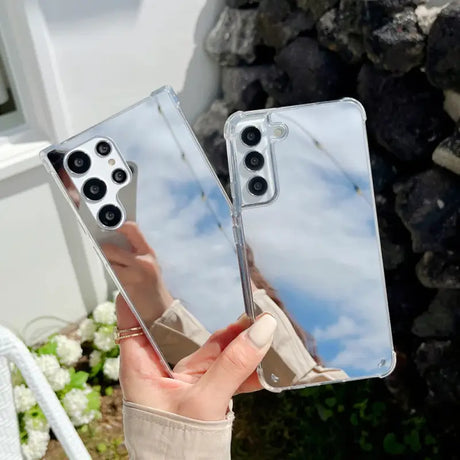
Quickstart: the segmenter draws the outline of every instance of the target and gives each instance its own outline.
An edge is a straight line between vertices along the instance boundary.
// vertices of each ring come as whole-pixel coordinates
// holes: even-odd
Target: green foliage
[[[234,432],[233,459],[269,460],[274,459],[373,459],[397,457],[407,459],[422,459],[435,458],[438,451],[436,439],[429,432],[424,418],[405,413],[395,405],[391,404],[389,395],[382,382],[374,380],[348,383],[344,385],[329,385],[275,395],[264,391],[259,393],[239,396],[235,399],[235,411],[237,415]]]

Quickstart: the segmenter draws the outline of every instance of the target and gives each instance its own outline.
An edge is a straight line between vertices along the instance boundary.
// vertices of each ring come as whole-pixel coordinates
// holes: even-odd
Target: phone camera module
[[[267,182],[263,177],[258,176],[251,179],[248,184],[248,189],[250,193],[256,196],[260,196],[264,195],[267,191],[268,187],[268,183]]]
[[[92,201],[98,201],[102,199],[105,195],[107,191],[107,187],[105,183],[101,180],[96,178],[91,178],[84,184],[83,188],[83,192],[86,198]]]
[[[122,169],[115,169],[117,170],[113,171],[112,176],[113,181],[117,183],[117,184],[121,184],[125,182],[127,179],[127,173]]]
[[[265,160],[262,154],[256,151],[252,151],[247,154],[245,158],[245,164],[247,168],[253,171],[257,171],[263,168],[265,161]]]
[[[243,143],[249,146],[254,146],[258,144],[260,142],[261,138],[261,133],[259,129],[254,126],[249,126],[244,129],[241,135],[241,140],[242,138]]]
[[[69,156],[67,160],[67,165],[70,170],[71,171],[76,174],[82,174],[86,173],[89,169],[91,165],[91,160],[89,156],[85,153],[81,151],[73,151]]]
[[[98,218],[103,225],[109,228],[116,227],[121,221],[122,217],[122,213],[120,209],[116,206],[112,205],[106,205],[101,208],[98,214]]]
[[[109,155],[112,149],[111,145],[108,142],[104,141],[100,141],[96,146],[96,151],[99,155],[104,156],[105,156]]]

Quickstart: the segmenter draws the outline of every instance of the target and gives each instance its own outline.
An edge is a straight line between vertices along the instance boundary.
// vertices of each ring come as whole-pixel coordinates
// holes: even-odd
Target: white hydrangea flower
[[[116,323],[116,319],[115,304],[112,302],[104,302],[96,307],[93,313],[94,320],[98,323],[108,325],[112,325]]]
[[[96,366],[101,362],[102,354],[101,352],[97,350],[93,350],[90,354],[89,359],[89,364],[92,368]]]
[[[94,339],[94,344],[99,350],[108,352],[115,347],[114,335],[114,331],[112,327],[102,326],[96,331]]]
[[[48,432],[50,427],[49,426],[48,422],[44,419],[39,417],[34,417],[29,414],[24,415],[24,420],[25,428],[27,432],[36,431]]]
[[[82,349],[80,345],[77,341],[70,339],[63,335],[58,335],[53,338],[53,340],[57,345],[57,349],[56,351],[60,362],[67,366],[73,366],[82,356]]]
[[[115,357],[117,358],[107,358],[104,364],[103,368],[103,372],[105,376],[112,380],[117,381],[118,381],[119,377],[119,371],[120,361],[119,357]]]
[[[56,391],[62,390],[67,384],[69,384],[71,379],[69,369],[60,368],[52,374],[47,377],[49,383],[53,390]]]
[[[72,389],[66,394],[62,400],[63,405],[73,424],[77,427],[89,423],[97,416],[98,412],[94,410],[88,410],[88,400],[87,395],[91,392],[91,388],[88,387],[84,389]]]
[[[43,373],[48,380],[54,373],[60,369],[60,365],[58,361],[56,356],[52,355],[44,354],[46,355],[35,355],[34,358],[40,369]]]
[[[92,319],[88,318],[85,318],[80,324],[78,330],[78,334],[80,337],[82,343],[84,342],[91,341],[93,340],[95,331],[96,331],[97,327],[95,323]]]
[[[16,410],[18,413],[25,412],[31,408],[36,404],[36,401],[32,391],[23,384],[15,386],[13,391],[14,393],[14,398]]]
[[[50,438],[48,431],[34,430],[28,431],[28,438],[27,443],[21,445],[24,457],[28,460],[38,460],[43,458],[46,452]]]

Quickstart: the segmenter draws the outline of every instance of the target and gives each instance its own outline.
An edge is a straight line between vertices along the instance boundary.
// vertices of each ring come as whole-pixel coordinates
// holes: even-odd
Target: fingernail
[[[268,314],[264,314],[256,320],[256,321],[248,330],[248,336],[251,341],[257,348],[261,349],[271,342],[277,325],[276,319],[272,315]]]

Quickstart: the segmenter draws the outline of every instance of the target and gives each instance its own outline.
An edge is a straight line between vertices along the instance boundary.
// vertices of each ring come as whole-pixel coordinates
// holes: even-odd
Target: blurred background
[[[395,346],[398,354],[398,368],[389,378],[274,395],[264,392],[236,397],[237,420],[234,428],[233,458],[261,459],[348,458],[460,458],[457,438],[460,403],[460,145],[460,2],[452,0],[193,0],[160,3],[143,0],[111,0],[64,2],[57,0],[0,0],[0,280],[1,322],[32,343],[85,316],[111,289],[98,262],[75,226],[69,210],[38,164],[37,152],[46,145],[69,137],[145,96],[162,84],[171,84],[179,94],[186,113],[224,185],[228,180],[222,128],[226,118],[234,111],[320,101],[349,96],[359,99],[366,107],[373,176]],[[37,267],[53,274],[53,285],[44,285]]]

